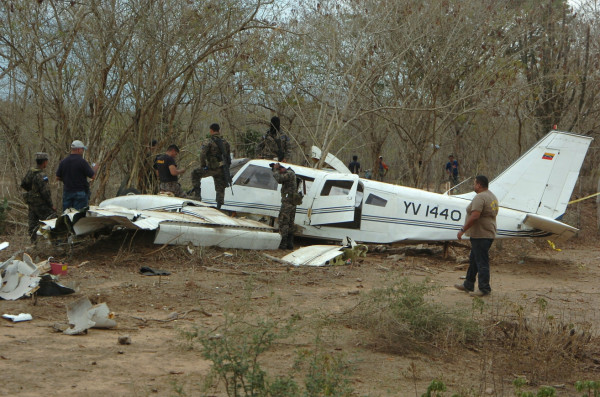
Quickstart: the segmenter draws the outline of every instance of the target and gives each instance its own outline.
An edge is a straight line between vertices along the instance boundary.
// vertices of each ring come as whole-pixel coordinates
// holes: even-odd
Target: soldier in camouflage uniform
[[[273,176],[278,183],[282,184],[281,191],[281,205],[278,218],[279,230],[281,237],[281,241],[279,249],[293,249],[294,231],[296,208],[296,204],[294,204],[294,196],[297,192],[297,182],[295,172],[290,168],[286,168],[275,162],[272,166]]]
[[[35,168],[31,168],[21,182],[21,187],[27,191],[23,194],[28,207],[28,232],[32,243],[35,243],[40,220],[44,220],[56,217],[56,209],[52,203],[48,177],[43,170],[47,167],[48,161],[48,154],[40,152],[35,154],[35,158],[37,166]]]
[[[220,126],[214,122],[209,128],[210,138],[203,143],[200,153],[200,167],[195,169],[192,173],[192,181],[194,196],[201,201],[201,178],[213,176],[215,186],[217,207],[219,210],[224,203],[225,188],[230,185],[231,179],[229,176],[229,168],[231,163],[230,150],[230,144],[220,136]]]
[[[271,119],[271,124],[269,129],[261,142],[257,145],[256,152],[259,158],[264,159],[275,159],[278,161],[286,162],[289,156],[288,140],[280,133],[280,119],[276,116]]]

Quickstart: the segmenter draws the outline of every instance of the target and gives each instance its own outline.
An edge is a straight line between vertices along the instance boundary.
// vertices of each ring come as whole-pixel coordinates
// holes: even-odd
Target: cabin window
[[[303,192],[302,193],[305,195],[309,192],[311,188],[314,181],[314,178],[305,176],[303,175],[296,174],[297,178],[298,178],[302,179],[303,183],[298,186],[298,190]]]
[[[387,200],[373,194],[369,194],[368,198],[367,196],[366,204],[383,207],[385,207],[387,203]]]
[[[264,189],[277,191],[278,183],[273,177],[271,169],[254,165],[249,165],[236,180],[234,184],[235,185]]]
[[[354,182],[346,180],[327,180],[321,192],[320,196],[334,196],[347,195],[349,194]]]

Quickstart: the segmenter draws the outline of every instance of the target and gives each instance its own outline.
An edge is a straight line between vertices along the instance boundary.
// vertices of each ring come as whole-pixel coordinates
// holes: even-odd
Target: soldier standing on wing
[[[221,137],[219,124],[215,123],[209,127],[210,137],[202,144],[200,155],[200,167],[195,169],[192,173],[192,181],[194,196],[201,201],[201,179],[205,177],[212,176],[214,180],[217,207],[219,210],[224,203],[225,189],[231,182],[231,178],[229,174],[229,168],[231,163],[230,144]]]

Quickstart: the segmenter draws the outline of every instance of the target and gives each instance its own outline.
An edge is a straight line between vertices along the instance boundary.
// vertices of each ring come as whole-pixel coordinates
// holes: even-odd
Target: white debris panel
[[[46,272],[49,268],[48,262],[44,261],[36,265],[28,254],[24,253],[21,261],[14,256],[0,264],[0,298],[7,300],[15,300],[25,296],[29,296],[39,288],[40,274]]]
[[[343,246],[327,245],[314,245],[301,248],[290,253],[282,258],[282,260],[296,266],[316,266],[339,265],[355,262],[356,258],[361,257],[365,257],[367,252],[367,247],[364,245],[358,245],[348,237],[343,240]]]
[[[114,314],[109,310],[108,306],[104,303],[92,306],[92,304],[88,298],[84,297],[72,303],[67,306],[67,315],[70,327],[63,332],[68,335],[77,335],[85,333],[90,328],[114,328],[117,324],[114,318]]]
[[[71,211],[64,214],[59,218],[42,222],[45,235],[56,230],[58,225],[68,224],[74,234],[78,236],[112,228],[121,228],[135,230],[156,230],[154,244],[164,244],[206,246],[217,246],[225,248],[254,249],[276,249],[280,242],[280,236],[272,227],[256,221],[231,217],[200,202],[173,197],[149,195],[120,196],[104,201],[98,206],[92,206],[86,211],[79,212]]]

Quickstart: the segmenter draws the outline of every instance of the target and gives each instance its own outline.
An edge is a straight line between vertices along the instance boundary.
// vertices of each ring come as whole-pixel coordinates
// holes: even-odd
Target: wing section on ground
[[[560,241],[564,241],[575,235],[579,230],[579,229],[573,227],[556,220],[535,214],[527,214],[523,222],[526,225],[533,228],[545,231],[554,235],[556,235],[555,240]]]
[[[154,244],[163,244],[207,246],[219,246],[225,248],[256,249],[276,249],[279,245],[281,237],[273,228],[262,223],[247,219],[230,217],[215,209],[194,201],[177,198],[147,195],[125,196],[107,200],[98,206],[92,206],[87,210],[67,212],[57,219],[42,221],[45,234],[49,235],[69,232],[79,236],[102,230],[113,230],[117,228],[135,230],[156,230]]]

